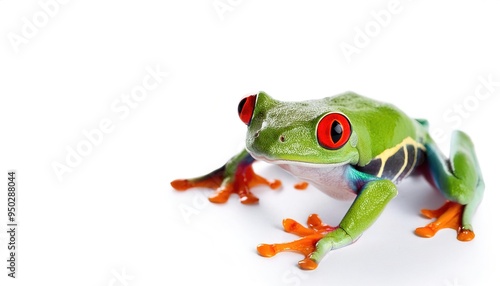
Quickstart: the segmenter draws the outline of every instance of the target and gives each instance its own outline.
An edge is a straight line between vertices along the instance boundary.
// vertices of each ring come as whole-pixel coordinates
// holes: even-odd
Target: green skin
[[[410,140],[421,147],[424,158],[422,165],[410,170],[410,174],[425,174],[427,179],[442,193],[447,200],[464,205],[462,221],[462,229],[472,231],[471,218],[481,200],[484,187],[481,173],[471,140],[465,133],[458,131],[453,132],[449,159],[445,158],[441,153],[427,131],[427,121],[410,118],[394,106],[369,99],[350,92],[318,100],[298,102],[285,102],[274,100],[263,91],[257,95],[248,129],[246,140],[246,149],[234,157],[226,164],[225,181],[232,181],[238,164],[249,164],[253,158],[278,165],[301,179],[308,181],[327,194],[337,198],[356,198],[337,228],[320,239],[316,245],[316,249],[308,258],[317,263],[330,251],[350,244],[359,238],[366,229],[374,223],[385,207],[397,194],[396,182],[402,180],[360,171],[368,164],[385,151],[391,149],[405,140]],[[318,141],[317,129],[319,121],[327,114],[332,112],[343,114],[349,119],[352,132],[346,144],[334,150],[323,147]]]
[[[391,148],[409,137],[422,144],[426,147],[427,166],[437,187],[447,199],[465,205],[462,228],[472,230],[471,218],[481,199],[484,186],[472,142],[465,133],[456,130],[453,136],[450,155],[451,170],[427,131],[427,127],[418,121],[410,118],[394,106],[369,99],[353,93],[348,93],[318,100],[301,102],[281,102],[273,99],[261,91],[257,97],[251,122],[248,127],[246,146],[248,151],[254,158],[279,165],[287,169],[288,165],[296,165],[314,169],[343,166],[364,166],[385,150]],[[390,180],[359,172],[350,167],[344,170],[344,177],[351,189],[358,196],[340,223],[339,228],[329,233],[318,242],[316,251],[309,257],[317,263],[328,251],[351,244],[377,219],[389,201],[397,195],[396,185]],[[323,115],[332,112],[341,112],[349,118],[352,128],[352,134],[347,144],[337,150],[328,150],[320,145],[316,137],[316,128]],[[302,178],[314,183],[318,180],[313,172],[306,172],[310,177]]]

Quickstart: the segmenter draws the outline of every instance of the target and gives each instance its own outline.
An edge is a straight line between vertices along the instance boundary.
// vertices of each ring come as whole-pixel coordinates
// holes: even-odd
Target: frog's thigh
[[[470,228],[471,217],[481,200],[484,186],[480,169],[477,160],[473,145],[469,137],[464,133],[460,131],[454,131],[451,142],[450,155],[449,161],[442,155],[434,142],[426,144],[427,154],[427,163],[435,184],[444,196],[449,200],[460,204],[465,205],[462,223],[464,227]]]

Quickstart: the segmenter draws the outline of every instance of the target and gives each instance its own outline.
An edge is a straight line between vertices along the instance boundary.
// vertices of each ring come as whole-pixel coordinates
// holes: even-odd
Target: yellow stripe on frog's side
[[[403,165],[398,172],[394,177],[394,181],[395,180],[401,175],[403,171],[406,167],[408,164],[408,153],[407,146],[406,143],[403,147],[404,155],[404,163]],[[414,162],[416,161],[415,159]],[[415,155],[416,157],[416,154]]]
[[[423,150],[425,151],[425,146],[423,144],[413,141],[417,144],[412,144],[413,148],[414,146],[415,152],[414,160],[413,162],[410,170],[414,170],[415,166],[417,162],[418,156],[418,149],[419,147]]]
[[[402,142],[398,144],[391,148],[387,149],[383,152],[375,157],[374,159],[381,159],[381,164],[380,169],[376,177],[381,177],[385,168],[385,164],[387,160],[399,151],[402,147],[404,148],[405,160],[403,165],[394,179],[398,178],[408,164],[408,150],[406,149],[406,145],[410,145],[414,146],[416,151],[420,148],[425,151],[425,146],[417,141],[410,137],[406,137]],[[417,160],[417,152],[415,152],[415,156],[414,161],[412,164],[412,169],[414,168]]]

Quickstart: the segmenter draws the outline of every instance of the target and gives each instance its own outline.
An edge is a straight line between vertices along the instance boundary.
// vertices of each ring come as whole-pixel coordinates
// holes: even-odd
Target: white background
[[[453,1],[355,1],[333,4],[329,1],[145,1],[70,1],[44,8],[36,1],[0,0],[0,168],[5,185],[0,196],[0,221],[6,221],[6,170],[15,169],[18,173],[19,231],[18,278],[8,279],[4,263],[0,263],[0,284],[15,285],[191,285],[213,283],[233,285],[499,285],[498,203],[500,198],[494,179],[498,177],[498,122],[500,68],[499,5],[496,1],[470,1],[466,4]],[[339,222],[350,203],[335,201],[311,187],[304,191],[293,190],[294,178],[274,167],[259,163],[255,168],[266,177],[283,179],[284,185],[280,192],[258,187],[254,192],[261,200],[256,206],[241,205],[235,195],[224,206],[207,203],[208,190],[174,192],[168,183],[173,179],[200,175],[218,167],[242,147],[246,129],[236,115],[237,104],[244,95],[262,90],[283,101],[321,98],[349,90],[396,105],[410,115],[429,119],[439,144],[447,155],[451,131],[459,127],[474,139],[487,186],[482,204],[473,220],[477,239],[466,244],[457,241],[453,230],[444,230],[431,240],[414,236],[413,229],[429,222],[418,214],[420,209],[438,207],[444,200],[419,179],[407,181],[399,186],[400,194],[358,242],[349,247],[330,253],[315,271],[307,272],[297,269],[298,254],[286,253],[267,259],[255,253],[256,244],[288,241],[296,237],[281,231],[280,221],[287,216],[304,223],[309,213],[317,213],[331,225]],[[59,179],[52,165],[65,164],[67,155],[87,140],[83,133],[98,128],[102,119],[112,123],[112,129]],[[140,89],[148,68],[169,72],[126,114],[111,107],[125,106],[120,96]],[[488,98],[478,99],[474,91],[489,77],[494,83]],[[0,261],[7,260],[7,236],[5,231],[0,232]],[[342,53],[341,44],[360,48],[348,58]],[[458,116],[454,108],[466,110]]]

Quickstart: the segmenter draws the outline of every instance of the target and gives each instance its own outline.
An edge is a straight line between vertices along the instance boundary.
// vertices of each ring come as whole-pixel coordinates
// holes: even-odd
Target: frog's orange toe
[[[257,202],[260,200],[251,193],[248,193],[248,194],[241,196],[240,197],[240,202],[243,204],[247,204],[247,205],[259,203]]]
[[[282,221],[283,228],[285,232],[293,233],[294,234],[300,236],[304,236],[308,235],[313,234],[315,233],[313,229],[304,227],[303,225],[292,219],[288,218]]]
[[[430,227],[426,226],[424,227],[420,227],[415,230],[415,234],[416,234],[421,237],[427,238],[431,238],[432,237],[436,234],[436,230],[435,230]]]
[[[260,255],[266,257],[271,257],[281,252],[288,251],[292,251],[296,252],[301,253],[306,257],[313,252],[316,248],[316,243],[324,236],[321,234],[311,234],[313,235],[308,235],[297,240],[285,243],[269,244],[261,244],[257,246],[257,250]]]
[[[187,179],[177,179],[179,180],[175,180],[170,183],[173,188],[178,191],[183,191],[188,189],[189,187],[189,183]]]
[[[228,200],[230,196],[233,191],[232,185],[228,185],[228,186],[219,188],[208,198],[210,202],[215,203],[221,204],[222,203],[226,203]]]
[[[473,240],[475,237],[475,235],[473,231],[472,230],[462,229],[461,229],[458,234],[457,237],[458,240],[465,242]]]
[[[270,244],[259,244],[257,247],[257,252],[262,256],[267,257],[271,257],[275,255],[276,255],[277,252],[276,251],[274,245]]]
[[[298,265],[301,269],[306,270],[313,270],[317,268],[318,264],[313,260],[309,258],[306,258],[298,262]]]
[[[274,190],[280,188],[282,184],[283,183],[279,180],[273,180],[275,181],[270,181],[268,185],[269,185],[270,188]]]
[[[308,183],[304,181],[305,182],[300,182],[295,184],[294,187],[295,189],[299,190],[303,190],[307,189],[308,185],[309,185]]]

